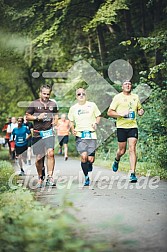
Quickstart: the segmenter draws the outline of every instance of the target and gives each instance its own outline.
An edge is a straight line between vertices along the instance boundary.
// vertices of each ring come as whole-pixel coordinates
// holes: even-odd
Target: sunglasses
[[[77,96],[82,96],[80,95],[84,96],[87,94],[84,93],[78,93]]]

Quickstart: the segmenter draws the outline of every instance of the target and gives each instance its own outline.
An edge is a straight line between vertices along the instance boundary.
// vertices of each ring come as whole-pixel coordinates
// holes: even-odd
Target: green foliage
[[[0,238],[1,246],[0,251],[4,252],[9,251],[13,252],[18,251],[27,251],[38,252],[42,251],[47,252],[52,251],[73,252],[82,251],[80,252],[99,251],[98,246],[89,244],[89,243],[82,240],[76,236],[75,225],[78,230],[78,222],[72,215],[68,213],[68,209],[71,204],[65,200],[60,208],[54,209],[48,206],[41,206],[38,202],[34,201],[33,194],[26,190],[19,189],[14,192],[8,192],[1,195],[0,204],[0,227],[1,225],[0,234]]]
[[[119,11],[123,10],[127,10],[129,9],[126,3],[128,1],[124,0],[115,0],[117,1],[106,0],[100,7],[93,18],[84,28],[85,31],[89,31],[89,29],[96,28],[98,25],[105,24],[117,23],[119,19]]]
[[[145,113],[143,117],[139,119],[139,128],[141,129],[140,136],[139,146],[143,151],[142,155],[143,159],[154,163],[159,167],[166,169],[167,165],[167,155],[166,151],[165,151],[167,147],[166,138],[167,129],[166,110],[166,104],[167,94],[165,90],[161,90],[160,88],[156,88],[154,89],[153,89],[150,98],[149,96],[149,101],[145,104],[144,109],[145,107]]]
[[[9,150],[4,148],[3,146],[0,151],[0,160],[9,160]]]
[[[10,189],[9,180],[14,173],[13,167],[12,166],[10,162],[6,161],[4,161],[0,160],[0,193],[1,193]],[[13,180],[13,185],[16,185],[16,176]]]

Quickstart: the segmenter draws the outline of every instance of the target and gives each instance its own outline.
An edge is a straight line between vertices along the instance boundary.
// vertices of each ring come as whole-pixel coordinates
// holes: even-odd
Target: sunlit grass
[[[153,163],[147,162],[139,162],[138,160],[136,168],[136,174],[143,176],[158,176],[162,179],[167,179],[167,169],[158,167]],[[105,153],[101,153],[99,154],[97,153],[95,161],[95,165],[111,169],[112,164],[114,160],[115,156],[113,153],[109,155],[108,155]],[[129,164],[128,151],[122,158],[119,165],[119,171],[128,172],[129,172],[130,168]]]

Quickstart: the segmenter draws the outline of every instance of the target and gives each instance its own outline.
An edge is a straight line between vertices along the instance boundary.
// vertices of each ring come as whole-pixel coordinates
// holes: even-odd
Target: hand
[[[93,129],[96,130],[97,130],[97,125],[99,124],[95,123],[93,124],[92,125]]]
[[[144,110],[143,109],[139,109],[141,110],[138,110],[138,115],[141,116],[144,114]]]
[[[72,133],[75,137],[77,133],[77,132],[74,128],[72,131]]]
[[[38,120],[42,120],[46,117],[47,113],[41,113],[40,115],[39,113]]]
[[[130,111],[125,111],[120,113],[119,114],[120,117],[128,118],[129,112]]]

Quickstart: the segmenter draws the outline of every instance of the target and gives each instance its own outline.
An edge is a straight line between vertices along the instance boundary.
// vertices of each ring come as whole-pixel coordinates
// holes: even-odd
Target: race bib
[[[40,135],[42,138],[43,139],[53,136],[53,130],[52,129],[48,129],[50,130],[40,131]]]
[[[134,111],[130,111],[128,117],[129,119],[133,120],[135,117],[135,112]]]
[[[20,144],[25,142],[25,139],[22,137],[18,137],[17,140],[18,144],[19,142]]]
[[[81,134],[81,138],[84,139],[92,139],[92,136],[91,131],[82,131]]]

